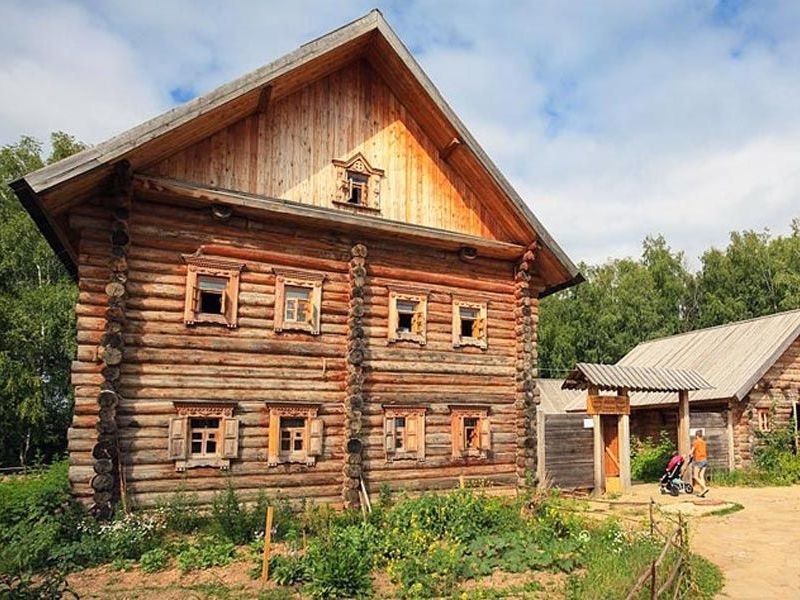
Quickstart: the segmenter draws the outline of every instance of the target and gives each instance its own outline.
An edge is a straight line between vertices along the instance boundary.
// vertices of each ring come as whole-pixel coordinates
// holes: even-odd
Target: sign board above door
[[[587,414],[592,415],[630,415],[630,402],[628,396],[599,396],[587,395]]]

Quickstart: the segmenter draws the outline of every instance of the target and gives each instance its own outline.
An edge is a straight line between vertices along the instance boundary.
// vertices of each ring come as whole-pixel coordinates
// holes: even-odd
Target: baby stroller
[[[693,494],[693,487],[691,483],[687,483],[682,479],[683,470],[687,463],[682,456],[676,454],[670,461],[667,466],[664,474],[660,480],[660,490],[662,494],[670,493],[673,496],[677,496],[682,492],[689,494]]]

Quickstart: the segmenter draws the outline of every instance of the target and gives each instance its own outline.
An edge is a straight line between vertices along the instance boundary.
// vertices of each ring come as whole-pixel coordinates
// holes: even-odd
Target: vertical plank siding
[[[467,264],[452,253],[367,239],[366,279],[357,281],[364,291],[353,292],[353,241],[333,234],[234,217],[224,224],[214,220],[208,211],[136,200],[131,211],[124,344],[116,419],[129,497],[138,506],[152,506],[172,495],[180,484],[206,504],[230,479],[246,499],[262,491],[291,498],[305,497],[334,504],[342,504],[346,442],[345,423],[353,431],[361,430],[364,475],[370,492],[376,492],[382,483],[411,490],[453,487],[461,474],[502,486],[515,486],[518,439],[515,428],[515,389],[514,264],[481,258]],[[110,215],[100,202],[90,202],[72,210],[69,225],[80,234],[80,294],[78,304],[78,356],[72,367],[77,407],[69,437],[72,485],[78,497],[89,498],[97,410],[96,399],[102,380],[97,352],[104,326],[104,289],[108,275]],[[235,414],[240,419],[239,458],[232,460],[229,473],[205,466],[178,473],[168,457],[168,425],[175,400],[225,400],[238,402]],[[238,329],[216,324],[185,325],[184,316],[186,265],[180,255],[194,253],[202,245],[208,254],[233,256],[245,263],[240,282]],[[313,467],[295,464],[267,467],[269,412],[267,402],[317,404],[324,424],[323,452]],[[275,266],[324,273],[320,335],[274,331]],[[412,404],[426,407],[426,460],[387,462],[383,442],[383,405]],[[390,343],[387,338],[388,287],[409,286],[428,292],[427,343],[423,346],[408,342]],[[489,458],[453,459],[451,451],[450,405],[487,405],[492,425],[493,445]],[[452,296],[488,301],[489,346],[485,351],[474,347],[452,348]],[[365,350],[362,369],[363,413],[346,421],[344,411],[348,387],[347,366],[353,294],[364,294],[362,321]],[[532,303],[531,322],[535,327],[536,303]]]
[[[489,196],[479,197],[439,154],[439,150],[368,62],[360,60],[287,96],[271,101],[265,111],[249,116],[150,168],[149,173],[198,183],[330,208],[339,183],[333,159],[347,160],[360,151],[373,166],[385,171],[380,188],[381,218],[508,241],[516,241],[497,222],[497,207]]]
[[[588,418],[586,414],[541,414],[538,418],[544,419],[545,461],[545,477],[548,483],[562,489],[588,489],[594,487],[594,462],[593,457],[594,429],[584,427],[584,420]]]

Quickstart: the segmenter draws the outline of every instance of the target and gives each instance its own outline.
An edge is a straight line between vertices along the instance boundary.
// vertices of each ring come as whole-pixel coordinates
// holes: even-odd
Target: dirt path
[[[726,581],[719,598],[744,599],[800,599],[800,486],[776,488],[719,488],[712,490],[711,497],[744,505],[743,510],[724,516],[709,516],[691,519],[690,531],[692,549],[716,564],[723,570]],[[678,500],[659,496],[656,486],[636,485],[633,494],[647,498],[652,495],[658,502],[670,503]]]

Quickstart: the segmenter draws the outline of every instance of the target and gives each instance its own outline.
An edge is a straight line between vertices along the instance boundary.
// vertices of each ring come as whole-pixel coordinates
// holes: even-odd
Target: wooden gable
[[[380,181],[380,205],[369,214],[380,218],[506,241],[515,241],[495,219],[498,207],[478,197],[465,180],[441,157],[438,149],[376,71],[364,60],[358,60],[332,74],[280,99],[268,103],[264,110],[251,115],[151,167],[148,173],[200,184],[334,209],[341,174],[334,161],[346,161],[360,153],[373,167],[384,171]]]

